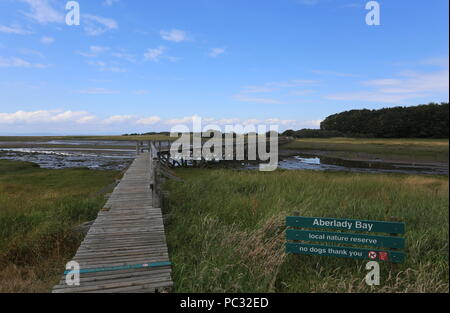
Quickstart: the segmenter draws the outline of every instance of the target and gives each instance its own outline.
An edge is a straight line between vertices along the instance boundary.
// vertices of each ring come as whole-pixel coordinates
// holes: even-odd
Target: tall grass
[[[169,205],[163,210],[169,215],[167,233],[170,256],[174,266],[175,291],[180,292],[448,292],[448,178],[417,176],[319,172],[307,171],[277,171],[273,173],[246,171],[180,169],[176,172],[185,182],[168,181],[165,187],[170,192]],[[385,220],[394,217],[406,223],[407,258],[404,264],[381,264],[382,285],[374,288],[366,286],[364,280],[366,273],[365,262],[338,258],[291,255],[284,254],[284,217],[294,212],[307,216]]]
[[[102,192],[102,188],[114,182],[119,173],[110,171],[91,171],[87,169],[76,169],[54,170],[41,169],[30,163],[0,160],[0,292],[48,292],[59,279],[66,263],[74,254],[82,239],[73,232],[73,227],[84,222],[94,219],[105,200]]]

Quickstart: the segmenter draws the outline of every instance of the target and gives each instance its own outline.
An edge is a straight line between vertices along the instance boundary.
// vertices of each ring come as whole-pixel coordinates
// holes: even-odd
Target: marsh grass
[[[31,163],[0,160],[0,292],[48,292],[59,279],[66,263],[71,259],[83,238],[73,232],[73,227],[87,221],[94,219],[105,200],[102,192],[104,187],[114,182],[120,173],[112,171],[93,171],[86,169],[76,169],[54,170],[42,169]]]
[[[371,155],[389,160],[433,162],[444,162],[448,163],[449,153],[449,141],[446,139],[388,139],[346,138],[334,138],[318,139],[307,138],[303,139],[297,139],[283,146],[284,149],[301,150],[316,150],[332,152],[335,157],[350,157],[358,158],[360,153],[366,153]]]
[[[175,172],[183,178],[185,182],[167,181],[165,188],[170,192],[169,205],[163,210],[170,216],[167,230],[168,242],[171,260],[174,264],[175,292],[448,292],[448,177],[341,173],[302,171],[277,171],[273,173],[264,173],[248,171],[180,169]],[[394,217],[406,223],[406,263],[400,264],[381,263],[381,286],[372,288],[365,285],[365,262],[341,258],[288,255],[284,254],[284,217],[298,211],[303,216],[388,220]]]

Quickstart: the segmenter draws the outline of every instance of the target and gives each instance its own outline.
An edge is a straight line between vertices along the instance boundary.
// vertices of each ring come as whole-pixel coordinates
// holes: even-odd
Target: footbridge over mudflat
[[[78,272],[71,270],[66,271],[58,284],[53,289],[53,293],[86,293],[163,292],[168,290],[173,284],[171,276],[171,267],[166,240],[162,213],[155,195],[155,184],[156,176],[155,169],[157,160],[151,156],[155,154],[151,152],[139,153],[114,190],[81,244],[73,259],[79,266]],[[72,284],[77,272],[79,275],[79,284]],[[69,276],[69,285],[65,279]]]

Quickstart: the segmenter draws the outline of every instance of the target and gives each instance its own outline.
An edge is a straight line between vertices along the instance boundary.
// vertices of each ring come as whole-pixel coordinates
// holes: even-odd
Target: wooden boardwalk
[[[154,162],[148,153],[143,153],[138,155],[122,179],[109,198],[104,208],[99,214],[73,259],[80,264],[80,286],[67,286],[65,274],[58,285],[53,288],[53,293],[81,293],[90,292],[111,293],[134,292],[160,292],[172,286],[171,271],[161,209],[153,207]]]

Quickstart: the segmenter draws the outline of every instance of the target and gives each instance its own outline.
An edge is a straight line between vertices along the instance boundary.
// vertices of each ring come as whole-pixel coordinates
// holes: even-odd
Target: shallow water
[[[97,149],[93,146],[92,148],[56,148],[33,147],[21,148],[0,148],[0,159],[16,160],[36,163],[43,168],[56,169],[84,167],[97,170],[124,170],[132,161],[136,154],[135,150],[117,149]],[[41,143],[33,142],[33,145],[59,144],[64,145],[71,145],[66,141],[50,141]],[[88,144],[84,142],[73,142],[73,146]],[[98,145],[100,142],[92,143]],[[112,143],[119,144],[116,142],[110,142]]]
[[[84,145],[103,146],[108,146],[115,145],[126,146],[135,147],[136,145],[136,141],[116,141],[96,140],[54,140],[46,142],[46,144],[59,145],[57,144],[64,145]]]
[[[81,146],[81,145],[86,146],[100,147],[103,146],[130,146],[130,150],[136,146],[136,141],[117,141],[95,140],[52,140],[50,141],[0,141],[0,146],[4,147],[11,146],[29,145],[36,146],[52,145]]]
[[[368,173],[393,173],[416,174],[443,175],[449,175],[448,165],[414,164],[399,163],[375,161],[354,161],[320,156],[300,155],[283,160],[279,162],[279,168],[293,170],[307,170],[330,171],[342,171]]]
[[[52,140],[54,141],[30,142],[0,142],[0,159],[18,160],[36,163],[43,168],[57,169],[79,167],[85,167],[97,170],[122,170],[128,167],[136,156],[135,141],[105,141],[93,140],[89,141],[77,140]],[[374,173],[394,173],[415,174],[448,175],[448,164],[411,164],[376,161],[354,161],[307,154],[296,155],[279,161],[279,168],[290,170],[344,171],[349,172]],[[244,165],[244,169],[259,169],[257,164]],[[32,145],[34,147],[12,148],[7,147],[8,146]],[[44,145],[56,145],[50,149]],[[102,146],[108,146],[108,149],[101,149]],[[129,145],[130,149],[123,149]]]

